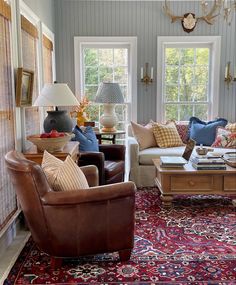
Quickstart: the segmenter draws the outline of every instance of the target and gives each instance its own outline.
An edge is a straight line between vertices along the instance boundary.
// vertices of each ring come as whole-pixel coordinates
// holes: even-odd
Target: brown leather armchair
[[[124,181],[125,167],[125,145],[103,144],[99,144],[99,152],[82,152],[80,153],[78,162],[79,166],[92,165],[96,165],[98,169],[99,173],[99,185],[111,184],[120,182]]]
[[[98,182],[98,175],[96,166],[89,166],[81,168],[87,178],[90,189],[84,190],[60,192],[56,192],[51,189],[41,167],[36,163],[25,159],[23,155],[15,151],[11,151],[5,155],[6,165],[17,194],[18,198],[33,238],[39,248],[51,256],[51,267],[59,266],[65,257],[77,257],[83,255],[118,251],[121,261],[129,260],[133,246],[134,236],[134,228],[135,186],[133,182],[126,182],[103,186],[96,186]]]

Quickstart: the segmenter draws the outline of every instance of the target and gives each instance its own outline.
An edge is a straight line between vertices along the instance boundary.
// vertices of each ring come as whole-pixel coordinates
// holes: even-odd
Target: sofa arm
[[[79,154],[78,164],[79,166],[94,165],[98,168],[99,178],[99,185],[105,184],[104,183],[105,172],[104,167],[104,162],[105,158],[103,153],[101,152],[83,152]]]
[[[105,159],[106,160],[114,160],[112,161],[121,160],[125,160],[125,145],[103,144],[101,145],[99,145],[99,151],[103,153],[104,153]]]
[[[139,145],[137,141],[134,137],[128,137],[127,140],[127,163],[128,169],[129,169],[133,168],[138,167],[139,163]]]
[[[90,187],[98,186],[99,185],[99,181],[98,168],[96,166],[92,165],[87,165],[89,166],[84,166],[80,167],[80,168],[84,174]]]

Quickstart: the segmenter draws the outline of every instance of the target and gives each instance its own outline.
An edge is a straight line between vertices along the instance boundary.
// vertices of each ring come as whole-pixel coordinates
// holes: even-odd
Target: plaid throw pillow
[[[174,122],[170,122],[166,124],[153,123],[153,130],[154,136],[159,147],[171,147],[184,145],[181,139],[177,130]]]

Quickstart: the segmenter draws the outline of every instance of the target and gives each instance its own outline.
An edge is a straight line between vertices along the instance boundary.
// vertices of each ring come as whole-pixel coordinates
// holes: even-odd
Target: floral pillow
[[[224,128],[218,126],[217,133],[214,143],[213,142],[212,147],[221,147],[232,148],[236,148],[236,132],[232,132]]]

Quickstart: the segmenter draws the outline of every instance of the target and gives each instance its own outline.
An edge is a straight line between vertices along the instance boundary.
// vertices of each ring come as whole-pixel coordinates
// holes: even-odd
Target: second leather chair
[[[116,183],[124,181],[125,167],[125,145],[103,144],[99,146],[99,152],[81,152],[78,162],[79,166],[92,165],[96,165],[99,171],[99,185],[109,184]]]

